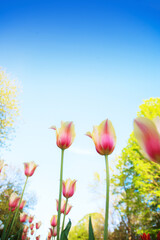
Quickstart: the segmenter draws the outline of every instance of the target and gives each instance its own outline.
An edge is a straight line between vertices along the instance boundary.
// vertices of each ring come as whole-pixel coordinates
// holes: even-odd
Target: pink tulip
[[[36,222],[36,229],[39,229],[42,223],[41,222],[40,220],[37,224]]]
[[[22,210],[26,204],[26,201],[24,200],[23,199],[20,205],[19,209]]]
[[[55,126],[53,126],[50,128],[56,130],[56,142],[58,147],[64,150],[65,149],[69,148],[73,142],[75,137],[75,131],[73,122],[63,122],[62,120],[61,124],[61,128],[60,128],[57,130]]]
[[[39,240],[40,239],[40,235],[38,236],[36,236],[36,240]]]
[[[23,212],[24,213],[20,213],[20,222],[25,222],[27,220],[28,216],[27,214]]]
[[[93,141],[95,145],[96,150],[99,154],[104,155],[110,155],[113,151],[115,147],[116,143],[116,138],[115,131],[111,122],[111,121],[107,119],[108,120],[104,120],[99,126],[95,126],[94,125],[92,134],[89,132],[86,133],[86,135],[90,137]]]
[[[16,193],[12,193],[9,199],[9,207],[12,211],[14,209],[15,211],[15,209],[18,205],[20,198]]]
[[[134,133],[139,145],[142,149],[144,157],[145,157],[150,160],[159,164],[160,164],[160,119],[158,118],[151,120],[143,117],[139,117],[134,120]]]
[[[54,227],[53,230],[53,235],[54,237],[57,236],[57,227]]]
[[[24,225],[23,232],[26,233],[27,233],[29,227],[26,225]]]
[[[57,225],[57,215],[53,215],[50,222],[52,227],[56,227]]]
[[[63,195],[65,198],[69,198],[72,197],[75,191],[76,185],[76,180],[71,181],[73,180],[70,179],[65,180],[67,181],[63,181],[62,185],[63,183],[63,190],[62,188]]]
[[[70,211],[72,207],[71,205],[67,204],[66,214],[67,216]]]
[[[25,234],[23,231],[21,239],[24,240],[28,239],[27,238],[26,232]]]
[[[29,223],[33,223],[32,222],[34,218],[34,216],[29,216]]]
[[[37,167],[37,165],[32,161],[33,162],[25,163],[24,164],[25,175],[28,177],[32,176],[34,172]]]
[[[34,233],[34,230],[31,230],[31,235],[35,234]]]
[[[33,222],[31,225],[30,223],[30,229],[33,230],[34,226]]]
[[[50,239],[53,235],[53,231],[52,228],[49,228],[48,238]]]
[[[66,203],[64,199],[62,199],[61,206],[61,210],[60,208],[61,213],[64,213],[65,209],[65,205]],[[56,202],[57,211],[58,213],[58,208],[59,202],[57,199]]]

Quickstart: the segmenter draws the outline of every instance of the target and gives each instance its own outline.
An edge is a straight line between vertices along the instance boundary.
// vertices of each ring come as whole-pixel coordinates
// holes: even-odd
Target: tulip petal
[[[86,132],[86,134],[84,134],[92,139],[92,134],[90,132]]]

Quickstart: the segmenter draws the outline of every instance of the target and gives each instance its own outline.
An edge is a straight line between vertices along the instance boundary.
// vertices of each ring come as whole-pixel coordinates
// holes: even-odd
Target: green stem
[[[67,207],[68,202],[68,198],[66,198],[66,201],[64,214],[62,226],[62,228],[61,233],[63,231],[64,227],[65,219]]]
[[[105,212],[105,216],[104,231],[104,240],[108,240],[108,222],[109,206],[109,166],[108,159],[108,155],[105,155],[106,171],[106,203]]]
[[[12,223],[7,235],[7,237],[8,237],[10,233],[11,232],[15,221],[16,221],[17,215],[18,214],[20,205],[22,201],[23,196],[27,182],[28,178],[28,177],[27,175],[26,179],[22,193],[18,206],[16,209],[15,215],[14,215]],[[7,238],[6,239],[7,240]]]
[[[61,204],[62,190],[62,185],[63,171],[63,163],[64,153],[64,149],[62,149],[61,154],[61,162],[60,175],[60,179],[59,194],[59,200],[58,209],[58,213],[57,228],[57,240],[59,240],[60,227],[60,223],[61,211],[60,213],[61,208]]]

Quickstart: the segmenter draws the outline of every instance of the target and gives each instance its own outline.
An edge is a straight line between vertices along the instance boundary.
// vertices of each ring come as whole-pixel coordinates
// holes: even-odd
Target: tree
[[[4,146],[6,145],[6,141],[7,139],[11,139],[12,133],[14,132],[15,124],[16,117],[19,115],[19,99],[18,101],[19,87],[18,82],[14,80],[11,80],[8,74],[1,68],[0,69],[0,147]]]
[[[127,239],[136,239],[136,235],[145,232],[149,233],[154,239],[160,228],[160,167],[159,165],[144,158],[141,153],[138,145],[133,133],[131,134],[126,147],[122,151],[121,155],[119,156],[117,166],[118,174],[113,175],[111,182],[113,187],[113,194],[117,196],[117,201],[114,207],[119,213],[122,221],[126,227],[126,231]],[[160,98],[150,98],[149,100],[145,100],[143,104],[139,107],[140,109],[137,115],[145,117],[152,119],[158,116],[160,117]]]

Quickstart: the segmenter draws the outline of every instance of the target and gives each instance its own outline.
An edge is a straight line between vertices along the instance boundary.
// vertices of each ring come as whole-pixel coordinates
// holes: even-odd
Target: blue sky
[[[35,161],[39,166],[30,182],[28,189],[33,189],[37,193],[38,203],[35,210],[37,218],[43,220],[43,233],[47,229],[51,217],[55,212],[55,200],[58,195],[58,187],[60,156],[60,150],[56,147],[54,131],[48,129],[52,125],[60,126],[60,121],[74,120],[76,131],[76,139],[71,148],[65,151],[64,172],[64,178],[70,177],[78,180],[76,193],[71,202],[74,206],[70,215],[74,224],[87,213],[97,211],[102,206],[101,201],[93,201],[93,196],[88,186],[93,180],[94,171],[98,171],[104,178],[104,159],[96,153],[92,141],[84,136],[85,132],[92,130],[93,125],[99,124],[103,120],[109,117],[115,128],[117,136],[117,145],[115,151],[110,157],[110,164],[114,167],[115,159],[125,145],[133,127],[132,124],[139,106],[143,100],[152,97],[159,97],[160,85],[159,77],[160,55],[160,3],[154,0],[136,1],[117,0],[107,1],[102,0],[46,1],[35,0],[29,1],[7,1],[1,1],[0,16],[0,64],[13,78],[17,78],[22,84],[22,92],[20,96],[21,104],[21,117],[18,123],[17,133],[10,152],[5,152],[4,156],[9,163],[22,166],[24,161]]]

